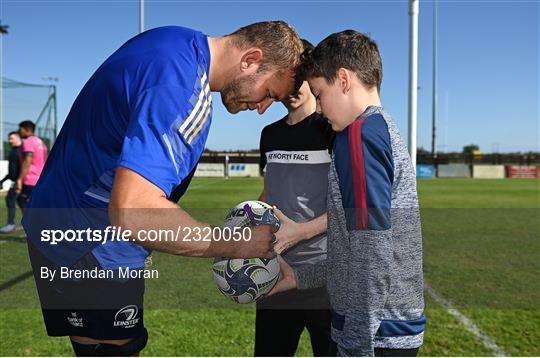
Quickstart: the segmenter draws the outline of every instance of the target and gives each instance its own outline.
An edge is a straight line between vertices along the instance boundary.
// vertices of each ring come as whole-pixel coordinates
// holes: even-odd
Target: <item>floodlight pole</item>
[[[437,51],[438,43],[437,45],[438,37],[438,0],[434,0],[433,19],[433,79],[432,110],[432,146],[431,150],[432,158],[435,165],[435,159],[437,158],[436,143],[436,135],[437,113],[438,102],[437,93]]]
[[[4,124],[3,119],[3,113],[4,109],[3,102],[3,34],[0,34],[0,160],[4,160],[4,137],[3,128]]]
[[[139,33],[142,33],[144,30],[144,0],[139,0]]]
[[[414,168],[416,168],[417,138],[417,112],[418,70],[418,24],[419,0],[409,0],[410,29],[409,58],[409,99],[408,122],[408,144],[412,162]]]
[[[229,161],[230,159],[228,154],[226,154],[225,159],[225,169],[224,167],[225,174],[225,178],[228,179],[229,179]]]
[[[8,30],[9,26],[0,23],[0,160],[4,160],[4,128],[3,113],[4,109],[3,102],[3,53],[4,55],[3,48],[3,38],[4,34],[8,34]]]

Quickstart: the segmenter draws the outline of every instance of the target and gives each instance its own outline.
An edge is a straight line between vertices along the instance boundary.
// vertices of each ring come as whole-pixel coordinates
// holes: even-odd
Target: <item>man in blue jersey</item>
[[[146,31],[125,43],[100,66],[83,88],[72,107],[33,193],[23,224],[28,236],[29,252],[48,334],[52,336],[69,336],[76,355],[106,356],[135,355],[145,347],[148,337],[143,321],[144,278],[126,278],[119,275],[98,279],[84,276],[84,272],[108,273],[127,269],[142,271],[151,249],[179,255],[205,257],[274,257],[272,228],[267,225],[252,227],[250,240],[223,242],[219,230],[193,218],[175,204],[187,188],[205,146],[212,117],[212,92],[220,92],[225,107],[232,113],[250,109],[263,113],[274,100],[284,99],[294,88],[294,73],[303,47],[297,33],[283,21],[270,21],[249,25],[221,38],[212,38],[191,29],[169,26]],[[169,229],[181,234],[172,240],[145,240],[143,233],[156,229]],[[83,273],[82,277],[58,278],[63,269]],[[128,240],[117,239],[125,233]]]

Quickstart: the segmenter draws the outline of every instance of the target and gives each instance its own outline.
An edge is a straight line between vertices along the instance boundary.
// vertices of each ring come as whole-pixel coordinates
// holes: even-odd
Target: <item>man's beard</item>
[[[233,114],[243,110],[247,109],[247,103],[240,103],[239,100],[249,98],[252,91],[255,83],[259,76],[258,74],[253,74],[243,79],[235,79],[225,86],[221,92],[222,101],[228,112],[233,113]]]

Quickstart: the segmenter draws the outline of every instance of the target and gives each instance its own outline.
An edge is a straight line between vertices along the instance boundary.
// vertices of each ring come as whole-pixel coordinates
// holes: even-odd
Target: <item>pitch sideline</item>
[[[446,299],[431,287],[428,283],[424,282],[424,288],[436,302],[445,307],[447,312],[457,319],[466,329],[480,340],[484,345],[486,347],[492,351],[495,356],[505,357],[509,355],[502,348],[497,345],[493,339],[486,334],[476,325],[472,321],[453,306],[451,302]]]

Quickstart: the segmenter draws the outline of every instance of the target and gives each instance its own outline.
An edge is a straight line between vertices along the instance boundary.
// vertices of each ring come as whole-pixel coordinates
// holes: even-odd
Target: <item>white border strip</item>
[[[105,197],[99,195],[89,191],[88,189],[84,194],[96,199],[103,202],[108,203],[109,203],[109,199]]]
[[[275,150],[266,153],[267,163],[273,163],[296,164],[317,164],[330,163],[331,159],[330,155],[327,150],[319,150],[297,151],[289,151]]]
[[[432,297],[435,301],[441,305],[446,308],[447,312],[457,319],[465,328],[475,336],[489,349],[493,352],[495,356],[503,357],[510,356],[494,342],[493,339],[483,332],[467,317],[460,312],[447,300],[438,293],[428,284],[424,282],[424,288]]]

